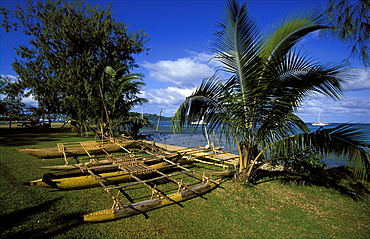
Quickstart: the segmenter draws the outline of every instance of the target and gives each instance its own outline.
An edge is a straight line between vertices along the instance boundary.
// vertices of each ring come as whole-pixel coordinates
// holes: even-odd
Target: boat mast
[[[162,108],[160,111],[160,115],[159,113],[156,129],[156,135],[154,139],[154,144],[155,146],[157,135],[158,135],[159,123],[160,125],[160,120],[162,113]]]

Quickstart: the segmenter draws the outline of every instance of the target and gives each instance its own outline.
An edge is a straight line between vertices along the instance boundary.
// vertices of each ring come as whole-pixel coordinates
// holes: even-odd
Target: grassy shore
[[[370,196],[366,193],[361,194],[356,201],[336,190],[323,187],[291,184],[283,184],[275,180],[266,181],[248,187],[232,180],[225,181],[219,188],[204,196],[183,203],[148,212],[147,217],[139,215],[119,220],[102,223],[87,223],[82,221],[82,215],[111,207],[111,200],[101,188],[67,191],[59,191],[42,188],[23,186],[24,182],[37,179],[49,171],[39,168],[43,166],[63,164],[63,159],[39,159],[20,152],[15,149],[30,147],[51,147],[61,142],[73,142],[85,140],[66,130],[56,129],[54,124],[51,129],[42,130],[17,128],[16,126],[11,129],[1,128],[1,216],[1,238],[370,238]],[[194,166],[197,171],[205,170],[207,166]]]

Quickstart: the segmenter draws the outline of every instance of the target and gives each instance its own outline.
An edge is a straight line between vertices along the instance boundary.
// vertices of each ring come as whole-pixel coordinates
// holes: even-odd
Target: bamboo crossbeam
[[[103,182],[101,182],[100,177],[95,174],[92,170],[88,169],[87,169],[90,174],[95,178],[93,179],[96,179],[101,186],[106,190],[106,188],[107,188]]]
[[[205,152],[205,150],[203,149],[186,149],[182,150],[179,150],[179,152],[189,154],[187,155],[192,155],[198,153]]]
[[[235,155],[223,152],[216,149],[206,149],[203,148],[199,149],[188,149],[180,150],[180,152],[182,152],[186,153],[186,155],[195,157],[196,158],[202,157],[217,161],[219,161],[224,162],[235,165],[239,162],[234,160],[233,159],[237,158]],[[202,162],[204,161],[200,161],[198,162]],[[233,160],[233,163],[232,161],[230,160]]]
[[[140,160],[147,161],[147,159],[159,158],[158,157],[157,155],[140,156],[132,157],[131,156],[127,157],[127,155],[121,154],[119,155],[110,155],[106,156],[106,159],[112,161],[112,162],[119,161],[131,161]]]
[[[77,142],[65,142],[62,144],[67,145],[74,147],[74,146],[76,147],[80,147],[80,145],[81,141]],[[89,144],[94,143],[98,143],[94,140],[90,141],[82,141],[88,144],[91,143]],[[102,142],[102,143],[106,142],[110,142],[106,140],[105,140],[103,141]]]
[[[146,183],[157,180],[165,178],[169,176],[171,177],[180,175],[189,173],[190,172],[186,172],[182,171],[183,172],[180,172],[168,175],[164,175],[149,179],[143,180],[142,180],[135,182],[123,185],[111,187],[107,187],[108,190],[119,189],[135,185],[140,184],[144,182]]]
[[[216,156],[216,155],[224,158],[228,157],[230,158],[234,158],[237,156],[229,153],[219,150],[221,148],[214,148],[206,149],[205,147],[199,146],[195,146],[200,148],[196,149],[198,148],[188,148],[181,150],[179,150],[179,152],[183,152],[189,155],[194,155],[198,156],[209,155]]]
[[[110,142],[111,142],[118,146],[128,153],[131,154],[131,151],[130,151],[124,147],[122,143],[115,141],[117,140],[111,139],[110,138]]]
[[[212,160],[221,162],[229,164],[235,165],[239,164],[237,163],[239,162],[233,159],[220,159],[215,157],[207,156],[205,157],[203,157],[211,160]]]
[[[65,163],[67,166],[68,162],[67,157],[65,152],[65,148],[63,143],[58,143],[57,145],[58,151],[63,153]]]
[[[186,155],[191,156],[193,156],[192,160],[198,161],[204,163],[220,166],[220,165],[215,164],[204,161],[199,160],[200,157],[207,158],[211,160],[218,161],[234,165],[238,164],[238,161],[234,159],[238,157],[235,155],[214,149],[204,150],[205,149],[193,150],[194,149],[189,150],[185,149],[186,150],[181,150],[181,152],[186,152]],[[197,160],[193,159],[196,158]]]
[[[81,158],[81,156],[78,160],[80,161],[88,159],[99,159],[97,160],[102,159],[106,159],[106,156],[93,156],[89,157],[85,157]]]
[[[87,168],[94,169],[98,169],[111,168],[115,168],[119,169],[118,168],[123,166],[124,165],[116,162],[113,162],[113,165],[111,162],[103,165],[90,166],[86,165],[80,166],[81,169],[83,169],[87,170]],[[148,160],[144,161],[146,162],[142,162],[142,163],[146,163],[158,161],[160,159],[152,159]]]
[[[83,143],[81,142],[80,144],[85,151],[88,155],[90,158],[91,156],[89,152],[85,147]]]
[[[93,142],[81,142],[80,145],[87,150],[100,150],[101,148],[101,147],[97,142],[91,141]]]
[[[225,166],[225,165],[213,162],[205,161],[206,160],[201,160],[197,158],[193,158],[195,159],[191,159],[191,160],[203,163],[217,166],[221,166],[221,167]]]
[[[160,191],[159,191],[147,184],[148,181],[146,180],[142,180],[134,175],[132,174],[129,175],[140,183],[144,184],[147,187],[152,191],[152,196],[156,194],[157,195],[159,195],[167,199],[168,200],[172,201],[173,200],[166,195]],[[122,169],[126,171],[127,172],[129,171],[125,168]],[[167,177],[167,175],[163,176],[161,177]]]
[[[188,148],[181,150],[177,150],[180,152],[185,152],[189,154],[194,154],[202,152],[204,153],[217,152],[223,152],[221,151],[217,150],[221,148],[217,147],[219,148],[208,148],[208,149],[204,147],[200,146],[195,146],[197,147]]]
[[[116,196],[112,194],[105,184],[101,181],[99,176],[98,176],[91,171],[93,170],[88,169],[89,173],[94,177],[103,188],[111,197],[114,202],[114,206],[122,207],[120,206],[122,206],[120,202]]]
[[[99,178],[104,179],[116,177],[127,175],[133,174],[129,172],[125,172],[125,173],[113,175],[101,177]],[[165,166],[158,168],[161,169],[172,167],[171,165],[167,165]]]
[[[173,165],[175,165],[180,168],[184,170],[190,171],[199,176],[203,177],[204,176],[194,171],[192,171],[180,165],[166,159],[162,159],[165,161]],[[209,178],[206,178],[209,180],[213,182],[218,184],[218,182]]]
[[[80,144],[87,154],[91,157],[90,153],[93,151],[102,151],[106,154],[109,155],[109,154],[102,146],[102,144],[100,144],[95,141],[83,141],[85,142],[80,142]]]
[[[168,178],[169,179],[177,184],[178,184],[179,188],[180,187],[180,183],[184,188],[186,188],[195,193],[198,194],[198,193],[191,188],[185,185],[177,180],[173,178],[172,177],[171,175],[167,175],[157,170],[155,170],[156,172],[157,173],[164,176],[167,176]],[[191,170],[190,172],[186,172],[188,173],[192,172]],[[185,171],[184,173],[186,173]]]

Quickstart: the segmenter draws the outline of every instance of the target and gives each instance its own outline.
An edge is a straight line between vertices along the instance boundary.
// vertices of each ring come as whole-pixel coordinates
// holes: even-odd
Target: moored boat
[[[312,125],[315,126],[326,126],[330,124],[331,123],[325,122],[313,122]]]
[[[321,112],[319,112],[317,122],[310,123],[314,126],[326,126],[331,124],[327,122],[321,122],[320,118]]]

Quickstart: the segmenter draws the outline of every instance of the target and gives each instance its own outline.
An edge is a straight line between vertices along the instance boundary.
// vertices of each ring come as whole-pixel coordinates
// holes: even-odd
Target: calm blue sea
[[[196,131],[192,128],[185,128],[182,134],[173,134],[171,128],[171,121],[161,121],[158,128],[158,133],[155,128],[144,128],[140,131],[141,133],[151,135],[151,141],[155,138],[156,142],[172,145],[187,147],[203,146],[207,145],[207,141],[202,132],[201,126],[200,125]],[[235,145],[231,145],[226,142],[225,138],[221,138],[213,132],[208,132],[210,140],[217,147],[223,147],[223,150],[233,153],[237,154],[237,149]],[[336,167],[341,165],[345,165],[345,162],[341,162],[336,159],[325,158],[325,163],[330,167]],[[361,130],[367,131],[368,135],[367,139],[369,144],[370,138],[370,124],[357,124]],[[319,127],[313,126],[308,122],[307,124],[311,131],[316,131]],[[334,123],[330,124],[324,128],[332,128],[341,125],[338,123]],[[157,125],[156,121],[151,122],[155,125]]]

